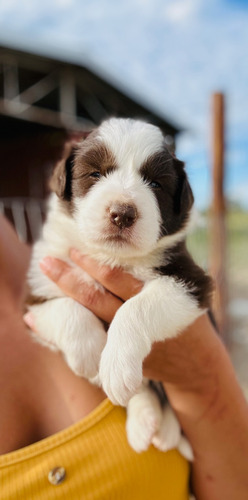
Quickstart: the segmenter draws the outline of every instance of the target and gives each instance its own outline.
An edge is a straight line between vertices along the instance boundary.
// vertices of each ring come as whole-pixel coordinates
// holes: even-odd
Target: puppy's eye
[[[159,184],[157,181],[150,181],[149,184],[150,187],[154,189],[157,189],[161,188],[160,182]]]
[[[96,178],[96,179],[101,177],[101,173],[98,171],[94,171],[96,172],[92,172],[90,175],[90,177],[95,178]]]

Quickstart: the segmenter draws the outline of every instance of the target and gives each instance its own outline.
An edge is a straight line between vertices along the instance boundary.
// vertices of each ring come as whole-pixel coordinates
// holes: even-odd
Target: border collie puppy
[[[191,449],[181,432],[176,417],[168,404],[162,405],[152,385],[142,377],[142,363],[150,351],[153,343],[175,337],[209,308],[212,287],[210,278],[194,263],[185,246],[185,238],[192,220],[193,195],[184,168],[184,164],[168,152],[162,132],[155,126],[137,120],[113,118],[104,122],[83,141],[66,154],[55,168],[51,182],[52,193],[49,200],[48,212],[41,236],[34,246],[28,277],[32,298],[28,306],[34,316],[37,329],[44,343],[61,351],[72,370],[77,374],[94,380],[101,384],[107,395],[113,403],[128,407],[127,432],[129,442],[136,451],[143,451],[152,443],[164,451],[176,446],[186,457],[191,457]],[[39,262],[43,257],[50,255],[69,261],[68,252],[71,247],[76,247],[83,253],[88,254],[101,263],[114,267],[119,266],[143,282],[143,289],[135,296],[126,301],[117,312],[106,334],[103,323],[91,312],[65,294],[40,271]],[[83,282],[93,283],[92,278],[75,266],[75,271]],[[104,291],[100,285],[94,282],[95,287]]]

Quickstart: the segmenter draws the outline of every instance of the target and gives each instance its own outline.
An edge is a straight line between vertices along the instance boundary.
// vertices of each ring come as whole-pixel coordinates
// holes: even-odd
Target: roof
[[[156,109],[143,101],[129,89],[110,75],[102,68],[96,65],[85,56],[81,57],[68,53],[63,55],[47,53],[36,49],[19,48],[2,44],[0,48],[0,116],[7,118],[12,118],[51,127],[75,130],[88,130],[109,116],[133,117],[147,120],[159,126],[166,135],[174,137],[181,129],[165,117],[161,111]]]

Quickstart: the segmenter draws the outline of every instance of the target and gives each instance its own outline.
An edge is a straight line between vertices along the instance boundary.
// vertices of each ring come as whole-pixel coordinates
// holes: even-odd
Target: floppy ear
[[[51,178],[49,185],[52,191],[56,193],[58,197],[66,201],[70,201],[71,197],[71,191],[72,171],[76,149],[76,143],[71,143],[66,145],[63,157],[56,165]]]
[[[185,215],[189,211],[192,206],[194,201],[194,197],[184,168],[184,163],[177,159],[174,159],[175,164],[178,174],[178,182],[174,200],[174,208],[175,212],[179,215]]]

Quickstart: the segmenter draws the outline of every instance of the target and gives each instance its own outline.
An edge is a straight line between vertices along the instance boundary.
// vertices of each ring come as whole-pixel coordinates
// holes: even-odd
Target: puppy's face
[[[193,196],[184,171],[183,163],[174,158],[166,149],[161,131],[157,127],[138,121],[123,119],[110,119],[104,123],[83,142],[77,146],[73,154],[59,163],[55,170],[51,185],[77,223],[82,238],[90,245],[114,254],[135,256],[144,255],[155,249],[158,243],[180,233],[186,226],[193,201]]]

